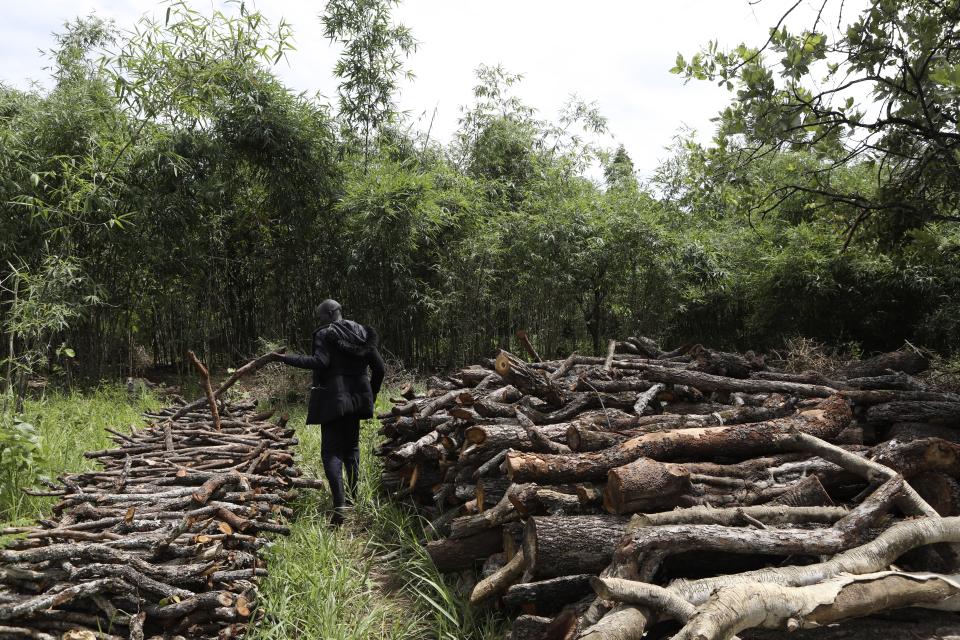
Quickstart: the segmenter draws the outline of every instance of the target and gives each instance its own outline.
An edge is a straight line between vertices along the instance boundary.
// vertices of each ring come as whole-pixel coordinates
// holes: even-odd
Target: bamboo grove
[[[294,93],[274,73],[294,37],[288,24],[271,24],[244,4],[210,14],[173,2],[162,19],[117,27],[93,17],[69,22],[50,51],[50,87],[24,90],[0,86],[0,264],[4,348],[10,384],[24,384],[28,372],[99,378],[151,366],[183,366],[186,349],[195,347],[207,363],[234,362],[269,343],[298,347],[312,329],[312,307],[325,296],[340,299],[349,315],[377,327],[388,355],[410,368],[447,368],[510,346],[516,329],[526,329],[545,358],[580,350],[600,352],[610,336],[643,334],[679,342],[692,338],[722,347],[777,347],[785,336],[800,334],[865,350],[894,348],[907,338],[948,353],[959,347],[960,233],[949,215],[893,218],[836,196],[839,189],[868,199],[906,197],[874,156],[830,165],[831,189],[782,190],[772,201],[766,187],[803,174],[818,174],[831,152],[795,142],[767,146],[758,162],[742,162],[747,143],[734,132],[705,147],[681,132],[653,177],[640,181],[624,148],[587,141],[608,139],[605,121],[594,106],[574,99],[554,118],[525,106],[521,79],[500,67],[479,67],[474,102],[463,107],[460,129],[452,140],[437,140],[396,109],[392,96],[406,54],[416,46],[409,30],[391,23],[387,0],[369,3],[332,2],[325,16],[328,37],[345,44],[340,102]],[[374,38],[350,26],[349,11],[375,11]],[[681,70],[698,78],[718,73],[699,57]],[[956,106],[956,94],[945,90],[935,97],[946,112]],[[379,65],[365,76],[350,64],[366,59]]]

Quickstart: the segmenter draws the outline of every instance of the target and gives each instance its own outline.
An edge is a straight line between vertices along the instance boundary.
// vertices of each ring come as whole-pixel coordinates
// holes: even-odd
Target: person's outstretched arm
[[[320,333],[314,333],[313,354],[309,356],[304,354],[279,354],[279,360],[288,365],[300,368],[318,370],[326,369],[330,364],[330,356],[327,346],[324,342]]]
[[[375,401],[380,390],[385,376],[385,364],[378,350],[374,347],[369,353],[367,358],[371,371],[371,378],[370,380],[372,393]]]

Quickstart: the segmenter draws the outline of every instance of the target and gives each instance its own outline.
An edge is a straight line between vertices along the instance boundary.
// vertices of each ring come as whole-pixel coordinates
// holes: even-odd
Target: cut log
[[[739,407],[705,415],[684,415],[664,414],[631,419],[621,419],[607,423],[593,420],[577,420],[570,423],[567,432],[567,443],[573,451],[584,452],[597,451],[611,447],[625,441],[645,434],[672,429],[759,422],[787,416],[794,412],[794,402],[787,402],[774,407]]]
[[[694,345],[689,352],[693,359],[692,369],[701,372],[734,378],[748,378],[752,372],[762,370],[766,368],[763,357],[750,352],[742,356],[738,354],[714,351],[706,349],[701,345]]]
[[[505,605],[534,611],[539,615],[548,615],[556,613],[565,606],[581,599],[591,592],[591,574],[578,574],[557,577],[550,579],[534,582],[515,584],[507,590],[502,599]]]
[[[869,481],[878,480],[888,480],[898,475],[895,471],[879,463],[858,456],[826,442],[809,433],[794,433],[783,438],[783,442],[793,442],[795,447],[818,455]],[[937,515],[936,511],[921,498],[909,485],[905,485],[903,493],[898,502],[899,508],[909,515],[916,515],[933,516]]]
[[[480,581],[471,592],[470,603],[475,604],[506,591],[522,574],[526,565],[523,550],[517,553],[502,567],[496,572]]]
[[[539,616],[527,615],[522,615],[517,617],[514,621],[511,629],[510,640],[543,640],[545,633],[551,622],[551,618]]]
[[[524,517],[539,515],[576,515],[593,513],[597,511],[594,502],[581,500],[578,493],[561,490],[568,487],[561,487],[539,486],[534,483],[519,485],[514,485],[508,493],[507,498],[513,505],[518,513]]]
[[[859,619],[855,624],[846,624],[832,625],[815,629],[799,629],[786,636],[794,640],[867,640],[884,639],[935,640],[960,640],[960,629],[955,612],[940,612],[928,609],[894,611],[890,614],[880,614]],[[784,640],[783,630],[767,630],[754,628],[740,633],[742,640]]]
[[[855,389],[866,390],[884,389],[889,390],[893,389],[919,391],[927,391],[928,389],[924,383],[903,372],[899,372],[895,374],[868,377],[850,378],[845,381],[846,384]]]
[[[265,354],[251,361],[236,369],[213,393],[214,398],[221,398],[239,379],[256,371],[263,367],[280,359],[280,352]],[[210,401],[208,397],[186,404],[170,415],[170,420],[175,421],[193,411],[202,407],[205,403],[209,405]]]
[[[521,399],[522,395],[519,390],[511,385],[505,385],[486,394],[485,399],[492,402],[507,404],[515,402]]]
[[[487,399],[477,399],[472,406],[473,410],[480,416],[486,418],[510,418],[514,417],[516,410],[512,405],[494,401]]]
[[[623,514],[644,511],[658,511],[672,508],[678,504],[680,496],[691,493],[690,473],[680,465],[658,462],[645,457],[634,462],[614,469],[609,472],[603,501],[604,508],[610,513]]]
[[[638,416],[643,416],[650,404],[661,390],[662,391],[665,387],[662,383],[656,383],[648,389],[638,394],[633,407],[633,412]]]
[[[555,384],[540,373],[530,368],[521,360],[509,352],[501,350],[496,359],[496,372],[507,382],[526,394],[533,395],[542,399],[554,407],[561,407],[564,403],[563,395],[561,391]]]
[[[628,518],[616,516],[589,516],[543,517],[528,517],[523,540],[523,549],[531,576],[538,580],[566,575],[587,573],[597,574],[610,563],[613,551],[626,529]]]
[[[742,379],[714,375],[695,371],[670,368],[657,365],[646,365],[643,369],[645,378],[658,382],[691,386],[703,391],[732,391],[754,393],[765,393],[782,392],[801,397],[828,397],[837,393],[836,389],[821,385],[807,384],[768,380]]]
[[[927,438],[937,438],[960,444],[960,431],[944,426],[913,422],[907,423],[900,422],[892,425],[882,432],[881,440],[895,440],[906,442]]]
[[[932,472],[915,475],[910,480],[910,484],[924,500],[940,515],[944,517],[960,515],[960,483],[955,478],[943,473]]]
[[[719,451],[728,456],[744,457],[788,449],[791,445],[784,441],[784,436],[796,430],[832,439],[849,424],[851,417],[850,408],[842,398],[835,396],[822,402],[817,409],[803,412],[791,417],[760,423],[696,429],[687,429],[643,435],[606,450],[597,452],[566,455],[534,454],[510,451],[504,463],[509,477],[515,482],[528,482],[563,483],[604,478],[608,471],[645,456],[655,460],[664,461],[681,457],[694,458],[710,457]]]
[[[437,540],[428,542],[425,550],[439,571],[445,573],[453,571],[471,568],[491,555],[503,550],[502,532],[500,527],[494,527],[473,535],[462,538]]]
[[[192,350],[187,352],[188,357],[195,367],[200,375],[204,390],[206,394],[207,403],[213,419],[215,430],[221,431],[220,417],[215,394],[211,384],[209,372]]]
[[[602,598],[628,604],[640,605],[665,615],[678,622],[685,623],[690,620],[697,611],[695,607],[670,590],[653,584],[615,578],[609,578],[591,577],[591,585],[595,592]]]
[[[807,586],[838,576],[843,573],[860,575],[884,570],[898,558],[910,550],[931,544],[960,542],[960,517],[941,518],[937,516],[918,518],[897,523],[884,531],[871,541],[839,554],[827,561],[808,565],[767,568],[735,575],[691,580],[676,580],[669,586],[685,599],[697,606],[707,601],[712,593],[718,588],[735,584],[758,583],[777,584],[787,586]]]
[[[903,607],[920,606],[946,607],[956,610],[960,604],[960,586],[951,578],[928,574],[913,574],[889,571],[834,579],[820,584],[800,587],[790,587],[773,584],[745,584],[720,588],[709,601],[700,607],[687,625],[675,636],[675,640],[721,640],[746,629],[757,627],[790,630],[823,626],[847,619]]]
[[[637,526],[656,526],[690,524],[713,524],[727,526],[747,526],[748,522],[743,519],[744,514],[763,523],[777,526],[814,523],[832,524],[845,516],[849,512],[843,507],[790,507],[771,505],[757,505],[744,507],[718,508],[698,506],[658,513],[636,514],[631,519],[630,530]]]
[[[924,438],[911,441],[894,441],[883,443],[871,449],[869,457],[877,463],[891,468],[905,477],[910,478],[920,473],[938,472],[960,478],[960,445],[940,438]]]
[[[468,442],[497,450],[513,448],[524,450],[534,450],[534,445],[526,429],[519,424],[513,425],[475,425],[466,429],[465,435]],[[548,425],[539,425],[534,428],[548,439],[558,442],[565,442],[568,424],[563,423]]]
[[[494,506],[477,514],[452,519],[449,538],[467,538],[511,521],[520,518],[511,502],[505,497]]]
[[[803,506],[833,506],[834,503],[816,475],[811,475],[803,479],[765,504],[772,506],[796,507]]]
[[[866,360],[850,362],[838,371],[837,375],[846,378],[857,378],[881,376],[893,372],[902,372],[908,374],[915,374],[926,370],[929,366],[929,359],[912,350],[901,350],[878,355]]]
[[[533,360],[537,362],[542,362],[542,359],[533,346],[526,331],[524,330],[516,330],[516,336]]]
[[[641,392],[650,389],[653,385],[658,384],[644,379],[641,377],[629,377],[611,380],[595,379],[588,379],[584,377],[580,377],[572,387],[573,391],[588,392],[615,393],[628,391]]]
[[[867,419],[870,424],[880,425],[904,422],[920,422],[946,426],[953,428],[960,428],[960,402],[918,402],[900,401],[880,404],[870,407],[867,412]]]

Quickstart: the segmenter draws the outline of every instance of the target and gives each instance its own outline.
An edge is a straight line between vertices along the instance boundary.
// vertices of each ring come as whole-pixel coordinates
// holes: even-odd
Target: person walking
[[[342,525],[346,508],[355,494],[359,475],[359,442],[360,420],[373,418],[375,401],[385,376],[385,364],[377,348],[378,336],[372,328],[342,317],[342,307],[336,300],[326,299],[315,309],[319,325],[312,335],[312,354],[277,354],[278,359],[288,365],[313,371],[306,425],[320,424],[321,433],[321,458],[332,496],[334,509],[331,521],[334,526]]]

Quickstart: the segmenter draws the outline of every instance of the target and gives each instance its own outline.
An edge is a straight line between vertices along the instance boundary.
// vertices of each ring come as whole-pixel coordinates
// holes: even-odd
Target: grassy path
[[[268,613],[251,638],[277,640],[288,638],[353,640],[384,639],[500,640],[506,632],[492,615],[478,614],[436,572],[419,542],[422,531],[420,519],[405,507],[386,501],[378,492],[379,463],[371,453],[377,439],[377,422],[367,421],[361,434],[361,480],[356,505],[346,524],[338,530],[328,526],[330,502],[327,492],[305,493],[294,507],[298,515],[289,538],[278,539],[268,555],[270,575],[262,586],[262,604]],[[303,411],[295,411],[291,419],[300,439],[299,462],[305,474],[322,477],[319,428],[304,426]]]
[[[408,508],[385,500],[378,492],[379,466],[371,451],[376,441],[377,422],[365,422],[361,439],[361,482],[355,509],[342,529],[329,528],[330,495],[324,491],[304,491],[293,506],[297,514],[288,537],[277,537],[266,552],[270,574],[261,586],[261,605],[267,613],[247,634],[254,640],[298,639],[303,640],[501,640],[506,630],[494,615],[470,609],[455,587],[438,575],[418,542],[422,534],[421,520]],[[121,430],[141,423],[140,412],[161,404],[150,396],[131,402],[124,388],[115,386],[89,392],[52,395],[42,402],[29,402],[23,418],[36,426],[40,437],[40,475],[55,478],[59,473],[89,469],[95,464],[82,456],[85,451],[104,448],[111,444],[105,426]],[[0,525],[28,523],[48,512],[53,503],[51,498],[33,498],[23,495],[19,488],[33,484],[30,474],[19,473],[0,478]],[[295,408],[290,419],[299,436],[298,462],[306,475],[322,477],[319,428],[305,426],[303,409]]]

